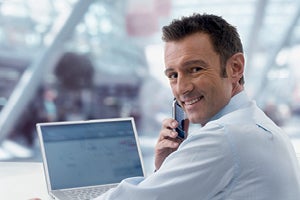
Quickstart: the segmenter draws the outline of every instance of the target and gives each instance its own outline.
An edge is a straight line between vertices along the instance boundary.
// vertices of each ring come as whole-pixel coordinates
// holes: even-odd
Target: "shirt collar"
[[[212,117],[209,121],[216,120],[229,113],[244,107],[248,105],[250,101],[245,91],[244,90],[232,97],[228,104],[219,111],[216,115]]]

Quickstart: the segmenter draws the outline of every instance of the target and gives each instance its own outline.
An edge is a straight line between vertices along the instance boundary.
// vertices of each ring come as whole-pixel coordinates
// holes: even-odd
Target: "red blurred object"
[[[126,16],[126,24],[127,32],[129,36],[149,36],[159,31],[159,17],[164,16],[164,17],[169,15],[171,8],[171,0],[151,0],[153,1],[148,1],[143,3],[139,1],[132,1],[130,5],[129,6],[128,12]]]
[[[150,12],[137,12],[133,13],[128,13],[126,17],[126,24],[127,32],[129,36],[149,36],[158,31],[158,16],[154,14],[156,13]]]

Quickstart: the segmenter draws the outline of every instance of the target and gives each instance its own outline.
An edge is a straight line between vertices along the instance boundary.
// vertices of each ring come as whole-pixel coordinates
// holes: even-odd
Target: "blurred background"
[[[0,0],[0,161],[41,161],[39,146],[35,126],[38,122],[62,121],[134,116],[147,166],[152,167],[153,148],[163,119],[171,116],[171,105],[172,97],[167,78],[164,77],[163,46],[161,39],[161,27],[170,23],[173,18],[178,18],[183,15],[190,15],[195,12],[214,14],[222,16],[230,23],[237,27],[244,45],[246,60],[246,89],[250,97],[254,98],[259,106],[280,126],[284,129],[291,138],[297,152],[300,152],[300,39],[300,4],[299,0],[176,0],[43,0],[37,2],[32,0]]]

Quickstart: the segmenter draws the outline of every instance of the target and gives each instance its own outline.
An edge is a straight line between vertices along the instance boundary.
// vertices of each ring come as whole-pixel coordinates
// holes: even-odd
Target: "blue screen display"
[[[117,183],[126,178],[136,176],[143,176],[143,172],[131,120],[125,121],[100,122],[81,124],[62,124],[58,125],[40,126],[43,133],[44,146],[46,154],[50,180],[52,189],[60,189],[112,183]]]

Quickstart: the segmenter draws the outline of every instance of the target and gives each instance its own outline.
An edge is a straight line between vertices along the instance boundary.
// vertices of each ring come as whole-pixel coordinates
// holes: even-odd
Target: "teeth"
[[[193,100],[189,101],[187,101],[184,103],[187,105],[191,105],[199,101],[200,101],[201,98],[200,97]]]

